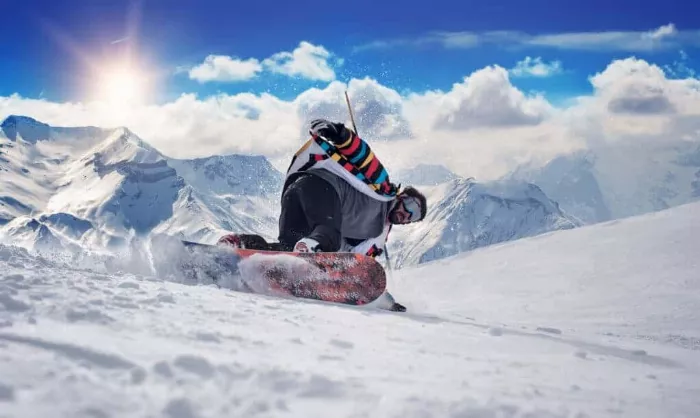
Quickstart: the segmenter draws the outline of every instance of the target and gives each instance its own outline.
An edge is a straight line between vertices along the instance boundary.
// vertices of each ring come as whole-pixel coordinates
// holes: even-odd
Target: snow
[[[560,210],[556,202],[551,201],[535,184],[516,181],[505,181],[485,183],[476,182],[471,179],[456,179],[431,188],[422,188],[428,201],[428,210],[425,220],[420,223],[406,226],[398,225],[392,229],[389,244],[390,252],[395,255],[395,263],[397,267],[409,266],[442,258],[466,251],[506,241],[545,233],[554,230],[575,228],[581,223]]]
[[[172,159],[162,154],[126,128],[102,129],[91,127],[52,127],[27,117],[10,116],[3,123],[0,136],[0,239],[33,250],[44,247],[47,239],[63,248],[80,248],[113,247],[130,241],[135,235],[142,236],[153,233],[177,235],[192,240],[214,242],[226,232],[258,233],[270,238],[276,236],[276,218],[279,212],[279,194],[283,175],[275,170],[263,156],[216,156],[191,160]],[[69,223],[53,221],[72,218]]]
[[[662,141],[638,138],[633,141],[622,141],[595,145],[587,150],[557,157],[542,167],[528,165],[520,167],[507,177],[528,181],[538,185],[549,197],[558,202],[564,211],[586,223],[594,223],[652,212],[695,201],[700,197],[698,182],[700,178],[700,141],[666,139]]]
[[[410,310],[405,313],[284,299],[220,289],[212,285],[177,283],[155,274],[127,272],[105,267],[97,259],[65,262],[38,257],[16,247],[0,246],[0,415],[9,417],[70,416],[142,416],[197,417],[219,416],[378,417],[587,417],[697,417],[700,413],[700,283],[697,237],[700,232],[700,203],[692,203],[661,212],[502,243],[393,272],[388,288]]]

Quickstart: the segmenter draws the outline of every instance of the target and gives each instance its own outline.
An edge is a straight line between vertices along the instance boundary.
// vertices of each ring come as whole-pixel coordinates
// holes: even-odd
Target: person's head
[[[392,208],[389,213],[389,219],[392,224],[407,224],[421,221],[425,218],[427,211],[427,204],[425,196],[416,189],[410,186],[408,186],[397,195]]]

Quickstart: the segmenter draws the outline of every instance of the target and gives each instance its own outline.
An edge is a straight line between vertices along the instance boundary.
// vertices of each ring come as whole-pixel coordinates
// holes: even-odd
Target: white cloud
[[[231,57],[223,55],[209,55],[203,63],[189,69],[189,77],[201,82],[220,81],[218,82],[244,81],[252,79],[265,70],[275,73],[282,74],[292,77],[301,77],[312,80],[331,81],[335,79],[335,73],[329,62],[333,55],[323,47],[303,41],[291,52],[279,52],[261,61],[254,58],[243,60],[236,57]],[[333,61],[337,65],[342,65],[343,59],[337,58]]]
[[[526,36],[522,37],[522,44],[528,46],[550,47],[561,49],[597,51],[613,51],[646,52],[654,50],[664,50],[676,48],[684,42],[697,43],[696,37],[699,32],[695,31],[684,32],[682,37],[674,37],[678,32],[669,30],[667,25],[651,31],[613,31],[591,32],[580,32]]]
[[[350,128],[352,125],[344,94],[347,89],[358,131],[361,136],[381,140],[387,139],[406,138],[411,136],[411,129],[408,121],[404,118],[402,108],[402,98],[396,91],[381,85],[372,79],[366,78],[361,80],[355,79],[351,80],[348,86],[337,81],[332,83],[324,89],[310,89],[300,95],[296,100],[298,119],[303,122],[302,130],[306,131],[306,122],[316,118],[323,118],[346,123]]]
[[[100,102],[80,103],[56,103],[44,100],[27,99],[16,95],[0,98],[0,120],[10,114],[26,115],[55,126],[97,126],[107,128],[126,126],[166,155],[185,158],[225,153],[240,153],[263,154],[270,156],[292,152],[299,142],[298,127],[294,104],[268,94],[257,95],[242,93],[235,95],[219,95],[201,99],[192,94],[185,94],[173,101],[159,106],[133,106],[127,112],[115,113],[111,107]]]
[[[645,36],[652,39],[660,39],[666,37],[672,36],[677,34],[678,32],[674,24],[669,23],[647,33]]]
[[[541,57],[537,57],[533,58],[529,56],[516,63],[515,67],[514,67],[508,71],[515,77],[547,77],[562,73],[562,65],[560,61],[554,61],[547,63],[543,61]]]
[[[459,49],[476,47],[484,41],[483,37],[479,34],[470,32],[437,32],[423,39],[423,42],[438,42],[447,48],[457,48]]]
[[[591,77],[590,81],[595,89],[595,94],[606,106],[611,113],[627,114],[654,115],[700,111],[697,106],[700,102],[700,80],[691,78],[683,79],[669,79],[661,68],[640,59],[630,58],[614,61],[603,71]]]
[[[594,90],[593,95],[579,98],[576,105],[564,111],[560,120],[569,127],[570,136],[580,138],[592,146],[610,142],[629,142],[648,143],[681,140],[679,139],[700,141],[700,132],[697,128],[700,124],[700,80],[694,78],[678,79],[668,78],[661,68],[644,60],[633,58],[612,61],[604,70],[589,78]]]
[[[253,58],[243,60],[233,57],[218,55],[210,55],[206,57],[205,61],[189,70],[189,77],[200,82],[219,81],[245,81],[253,78],[262,71],[262,66],[259,61]]]
[[[329,65],[328,61],[331,56],[330,52],[323,47],[314,45],[304,41],[303,40],[293,52],[279,52],[264,60],[263,63],[270,71],[291,76],[299,76],[313,80],[330,81],[335,79],[335,72]]]
[[[491,66],[475,71],[447,91],[433,91],[403,95],[371,79],[351,80],[348,86],[335,80],[323,89],[310,89],[293,100],[283,100],[268,94],[219,95],[203,98],[187,94],[163,105],[136,106],[121,114],[101,103],[59,103],[13,96],[0,98],[0,120],[10,114],[27,115],[56,126],[126,126],[167,155],[184,158],[226,153],[264,154],[284,170],[290,158],[307,136],[308,120],[317,116],[350,123],[343,93],[347,88],[356,113],[359,131],[391,170],[413,166],[420,163],[441,164],[459,174],[485,180],[501,176],[517,164],[532,161],[545,161],[561,153],[585,147],[597,141],[690,139],[700,140],[700,81],[694,78],[671,79],[657,66],[640,59],[630,58],[613,62],[590,78],[594,94],[581,97],[570,107],[558,109],[550,105],[544,97],[527,95],[512,85],[504,68]]]
[[[439,96],[434,106],[437,112],[434,124],[435,129],[442,129],[461,130],[488,127],[508,127],[528,125],[537,125],[545,119],[552,109],[548,102],[541,96],[528,97],[510,83],[507,70],[499,66],[491,66],[474,72],[465,78],[463,83],[455,84],[451,91]]]
[[[467,49],[485,45],[493,45],[505,48],[543,47],[570,50],[646,52],[657,50],[665,50],[679,48],[685,45],[700,46],[700,30],[688,30],[680,31],[672,23],[647,31],[609,31],[587,32],[570,32],[543,34],[532,34],[516,31],[456,32],[434,32],[410,39],[404,38],[398,39],[378,40],[356,47],[356,51],[375,49],[385,49],[403,46],[439,45],[445,48],[454,48]]]

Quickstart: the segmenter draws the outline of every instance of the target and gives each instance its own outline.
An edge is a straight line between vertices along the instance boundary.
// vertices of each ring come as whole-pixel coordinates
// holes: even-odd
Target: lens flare
[[[98,82],[98,91],[96,99],[102,101],[106,102],[114,106],[127,106],[143,104],[145,100],[145,92],[147,89],[145,77],[136,70],[128,68],[120,68],[113,70],[109,70],[103,73]]]

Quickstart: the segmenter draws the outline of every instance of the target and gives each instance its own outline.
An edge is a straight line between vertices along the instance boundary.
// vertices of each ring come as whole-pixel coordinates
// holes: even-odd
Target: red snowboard
[[[185,242],[186,247],[192,252],[205,253],[213,257],[216,262],[228,272],[237,274],[252,292],[282,296],[291,296],[354,305],[362,305],[375,301],[386,289],[386,276],[383,267],[373,258],[359,254],[349,253],[298,253],[252,250]]]

